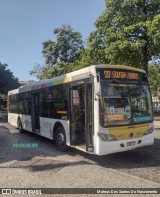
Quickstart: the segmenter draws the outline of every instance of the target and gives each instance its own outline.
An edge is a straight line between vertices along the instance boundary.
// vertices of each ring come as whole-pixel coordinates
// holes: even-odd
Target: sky
[[[44,66],[44,59],[41,52],[42,50],[42,42],[49,40],[55,40],[55,35],[54,37],[53,31],[55,28],[60,27],[64,24],[69,25],[76,31],[81,32],[84,42],[90,34],[90,32],[95,30],[94,22],[98,19],[99,15],[105,10],[105,0],[0,0],[0,62],[3,64],[7,64],[9,69],[13,72],[14,76],[21,80],[35,80],[36,78],[30,75],[29,72],[32,69],[36,62]]]

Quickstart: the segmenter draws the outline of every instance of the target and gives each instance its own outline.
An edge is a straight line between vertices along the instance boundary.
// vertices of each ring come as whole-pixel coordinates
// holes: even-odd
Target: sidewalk
[[[158,117],[154,117],[154,128],[156,129],[160,129],[160,116],[156,116]]]

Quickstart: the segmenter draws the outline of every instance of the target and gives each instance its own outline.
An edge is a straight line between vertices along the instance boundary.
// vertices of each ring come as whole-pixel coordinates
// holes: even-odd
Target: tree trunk
[[[148,49],[147,42],[143,48],[143,68],[146,72],[148,76]]]
[[[143,68],[146,72],[147,76],[148,74],[148,43],[149,45],[147,33],[147,29],[144,25],[145,34],[144,32],[144,37],[145,45],[144,45],[142,53],[143,53]],[[147,11],[146,0],[143,0],[143,11],[144,17],[145,15],[144,22],[148,21],[147,20]]]

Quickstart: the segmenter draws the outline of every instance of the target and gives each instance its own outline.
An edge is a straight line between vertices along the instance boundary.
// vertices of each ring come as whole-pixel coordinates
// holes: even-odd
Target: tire
[[[20,117],[17,122],[17,128],[21,134],[22,132],[23,134],[23,130],[24,132],[22,125]]]
[[[55,140],[56,144],[61,151],[65,152],[67,149],[66,141],[66,137],[65,132],[63,126],[59,126],[56,130]]]

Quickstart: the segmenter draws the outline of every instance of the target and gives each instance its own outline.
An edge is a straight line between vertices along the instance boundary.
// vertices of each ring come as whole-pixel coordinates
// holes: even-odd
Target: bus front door
[[[31,113],[32,127],[32,131],[35,132],[40,132],[40,122],[39,117],[40,119],[39,108],[39,93],[33,93],[31,97]]]
[[[92,151],[93,147],[93,112],[92,114],[93,110],[92,84],[84,84],[82,85],[72,86],[70,92],[71,109],[70,110],[70,132],[71,136],[70,141],[71,141],[71,145],[83,150],[88,151]]]

